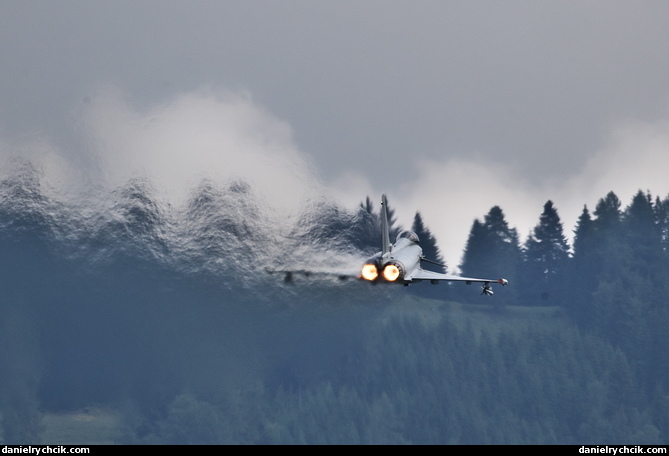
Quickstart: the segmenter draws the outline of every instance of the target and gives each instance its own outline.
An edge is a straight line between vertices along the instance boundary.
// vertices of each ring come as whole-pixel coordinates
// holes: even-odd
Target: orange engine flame
[[[361,274],[362,278],[369,281],[374,281],[378,276],[378,270],[375,264],[366,264],[362,267]]]
[[[384,268],[383,272],[383,276],[386,280],[391,282],[395,281],[399,278],[400,274],[400,270],[399,269],[396,265],[392,264],[389,264]]]

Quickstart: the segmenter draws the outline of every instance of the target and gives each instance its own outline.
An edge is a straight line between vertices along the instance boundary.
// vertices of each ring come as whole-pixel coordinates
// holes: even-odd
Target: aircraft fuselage
[[[370,281],[381,281],[399,283],[412,283],[412,273],[420,267],[420,260],[422,256],[422,248],[419,246],[416,234],[410,231],[405,231],[399,234],[397,241],[389,249],[386,253],[380,252],[365,262],[362,269],[361,276],[364,279]]]

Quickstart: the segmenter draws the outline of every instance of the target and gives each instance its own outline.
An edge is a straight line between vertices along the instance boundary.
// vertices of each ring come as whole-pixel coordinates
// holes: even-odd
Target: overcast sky
[[[451,268],[456,267],[472,221],[499,204],[523,238],[537,222],[545,201],[553,199],[569,235],[584,203],[593,209],[597,200],[613,189],[626,205],[638,188],[665,197],[669,188],[669,1],[427,1],[365,0],[123,1],[46,1],[0,0],[0,146],[3,156],[40,154],[65,169],[99,168],[121,180],[141,167],[164,181],[188,186],[191,172],[247,177],[276,198],[295,199],[317,187],[352,208],[368,195],[377,200],[384,191],[407,226],[418,209],[437,238]]]

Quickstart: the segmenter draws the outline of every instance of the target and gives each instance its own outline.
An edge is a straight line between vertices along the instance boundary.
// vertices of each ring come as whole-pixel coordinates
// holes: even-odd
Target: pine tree
[[[494,206],[484,218],[483,224],[477,219],[473,224],[460,267],[464,275],[470,276],[474,275],[495,277],[500,276],[511,276],[515,274],[521,258],[521,252],[516,230],[509,227],[502,210],[499,206]]]
[[[594,224],[588,208],[584,205],[583,211],[577,222],[577,225],[574,231],[574,235],[573,248],[574,258],[584,257],[592,254],[593,248]]]
[[[489,243],[487,230],[479,219],[475,219],[472,225],[464,251],[462,261],[459,267],[464,275],[468,275],[474,273],[478,270],[480,271],[486,265],[488,254]]]
[[[521,251],[516,230],[509,227],[502,210],[499,206],[494,206],[484,218],[483,224],[477,218],[472,226],[460,267],[463,276],[490,278],[494,279],[502,277],[507,278],[512,285],[521,262]],[[514,302],[516,297],[513,289],[504,290],[504,302]]]
[[[508,278],[515,276],[518,267],[521,261],[521,251],[517,232],[515,228],[510,228],[505,219],[505,215],[500,207],[494,206],[485,217],[484,222],[484,227],[488,233],[488,237],[491,247],[491,252],[495,252],[491,259],[488,275],[492,277],[505,276]]]
[[[532,302],[539,297],[543,300],[551,299],[551,303],[560,302],[563,295],[567,262],[569,258],[569,248],[566,238],[563,233],[563,227],[556,209],[550,199],[544,206],[539,222],[526,242],[525,247],[524,279],[529,281],[526,289],[530,292],[528,297]]]
[[[412,230],[418,235],[423,253],[424,257],[441,264],[445,264],[442,256],[440,250],[437,245],[436,239],[428,228],[424,224],[420,212],[416,212],[412,226]],[[446,267],[439,266],[428,263],[425,263],[421,266],[425,269],[432,270],[437,272],[446,273],[447,269]]]
[[[373,203],[370,197],[368,196],[367,195],[365,202],[361,202],[360,205],[362,209],[366,212],[370,214],[374,214],[374,210]]]
[[[655,216],[658,226],[658,230],[660,234],[661,246],[662,251],[666,254],[669,250],[669,196],[663,200],[657,197],[654,206]]]
[[[594,213],[596,217],[593,221],[593,259],[591,266],[595,274],[595,281],[598,282],[601,277],[611,277],[618,273],[619,265],[621,257],[627,256],[625,243],[623,241],[621,232],[622,222],[621,202],[614,192],[609,192],[606,197],[599,200],[596,206]]]
[[[662,252],[662,235],[658,224],[657,211],[653,206],[652,197],[639,190],[623,213],[620,209],[620,204],[616,197],[611,193],[599,203],[595,222],[597,247],[593,268],[596,272],[596,288],[593,293],[594,325],[600,334],[622,349],[636,368],[644,371],[646,379],[659,378],[657,366],[669,366],[669,358],[664,354],[667,341],[666,333],[667,317],[665,297],[669,290],[666,284],[666,271],[662,272],[666,260]]]
[[[605,198],[600,199],[596,206],[594,213],[596,217],[594,221],[595,228],[598,233],[597,237],[600,242],[599,249],[605,248],[602,244],[605,244],[618,234],[622,218],[621,203],[619,199],[614,192],[609,192]]]
[[[567,310],[577,322],[585,327],[589,327],[593,320],[592,294],[596,286],[596,281],[595,226],[587,206],[585,205],[574,230],[573,251],[573,257],[570,263],[569,273],[571,277],[568,281],[571,287],[565,303]]]
[[[421,262],[421,267],[424,269],[441,273],[446,273],[447,269],[440,251],[437,245],[436,239],[431,232],[425,225],[420,212],[416,212],[411,230],[416,233],[420,240],[420,245],[423,251],[423,256],[429,260],[442,264],[441,266],[426,262]],[[432,286],[428,283],[412,287],[411,290],[415,295],[438,299],[443,299],[448,296],[450,288],[448,285],[443,283],[438,286]]]
[[[360,250],[370,254],[378,250],[381,244],[381,233],[379,215],[374,210],[374,206],[369,196],[368,196],[365,201],[360,203],[360,207],[355,219],[355,226],[351,227],[357,236],[357,240],[354,245]]]
[[[653,276],[658,267],[660,267],[662,246],[661,232],[657,222],[657,215],[653,206],[651,194],[644,194],[640,189],[625,211],[622,225],[623,239],[630,251],[631,268],[645,276]]]

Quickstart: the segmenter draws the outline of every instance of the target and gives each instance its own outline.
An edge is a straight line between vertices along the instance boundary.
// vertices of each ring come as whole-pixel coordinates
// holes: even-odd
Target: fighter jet
[[[381,203],[381,225],[382,237],[381,244],[382,250],[366,261],[361,269],[360,278],[373,283],[383,282],[392,283],[399,283],[407,286],[413,283],[424,281],[430,281],[433,285],[443,281],[459,281],[468,284],[475,283],[481,283],[482,295],[494,295],[490,283],[496,283],[504,286],[508,284],[508,280],[502,278],[498,279],[487,279],[463,277],[435,272],[422,269],[420,264],[424,262],[444,266],[434,261],[425,258],[418,237],[415,232],[408,230],[400,232],[394,244],[390,244],[386,197],[384,193]]]
[[[433,285],[442,281],[453,281],[464,282],[469,285],[475,282],[481,283],[482,295],[494,295],[490,284],[495,283],[504,286],[508,284],[508,280],[502,278],[498,279],[486,279],[462,277],[425,270],[421,268],[421,263],[425,262],[445,267],[446,266],[424,257],[419,238],[415,232],[408,230],[400,232],[394,244],[390,244],[386,194],[383,194],[381,204],[381,229],[382,233],[381,246],[381,251],[364,262],[358,275],[352,274],[341,274],[323,271],[303,270],[286,270],[266,269],[271,273],[284,273],[284,282],[292,283],[295,275],[302,275],[306,277],[326,275],[331,276],[335,275],[341,280],[355,278],[374,283],[397,283],[407,286],[411,284],[423,281],[430,281]]]

